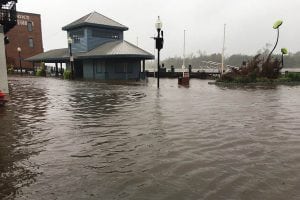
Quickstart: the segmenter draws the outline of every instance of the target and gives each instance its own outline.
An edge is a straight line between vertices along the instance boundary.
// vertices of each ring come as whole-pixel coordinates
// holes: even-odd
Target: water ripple
[[[0,110],[0,199],[299,199],[300,177],[300,103],[300,86],[248,87],[219,87],[207,84],[207,81],[191,80],[191,88],[179,88],[175,79],[161,79],[161,89],[157,92],[154,78],[147,83],[116,83],[66,81],[55,79],[10,77],[11,100],[8,105]]]

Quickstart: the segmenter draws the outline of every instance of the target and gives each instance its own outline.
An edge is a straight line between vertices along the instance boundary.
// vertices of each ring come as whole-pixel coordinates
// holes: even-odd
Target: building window
[[[92,30],[92,37],[101,38],[115,39],[119,39],[120,38],[120,34],[118,32],[114,32],[99,30],[94,30],[96,29]]]
[[[33,30],[33,23],[31,22],[27,22],[27,28],[29,32],[32,32]]]
[[[70,32],[70,37],[72,38],[74,43],[80,43],[81,38],[85,37],[84,36],[84,30],[82,29],[78,29],[80,30],[74,30]]]
[[[115,68],[115,72],[118,73],[133,73],[133,67],[129,65],[127,64],[129,63],[120,63],[116,65]]]
[[[80,43],[80,37],[76,36],[78,35],[73,35],[73,39],[74,43]]]
[[[33,38],[29,38],[28,42],[29,40],[29,46],[30,48],[34,48],[34,43]]]
[[[96,68],[96,73],[105,73],[105,63],[102,61],[97,61],[94,63]]]

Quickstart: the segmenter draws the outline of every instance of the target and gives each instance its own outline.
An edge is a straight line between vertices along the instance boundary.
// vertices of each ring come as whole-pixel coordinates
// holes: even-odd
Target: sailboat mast
[[[183,68],[185,68],[185,55],[186,43],[185,39],[186,35],[186,30],[184,30],[184,39],[183,52]]]
[[[224,70],[224,58],[225,48],[225,44],[226,30],[226,24],[224,24],[224,36],[223,41],[222,56],[221,71],[221,76],[223,74]]]

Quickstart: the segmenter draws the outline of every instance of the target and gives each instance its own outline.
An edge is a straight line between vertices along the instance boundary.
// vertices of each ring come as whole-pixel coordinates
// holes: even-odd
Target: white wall
[[[8,94],[9,92],[8,87],[7,72],[6,59],[5,52],[4,37],[3,28],[4,27],[0,26],[0,90],[5,93]]]

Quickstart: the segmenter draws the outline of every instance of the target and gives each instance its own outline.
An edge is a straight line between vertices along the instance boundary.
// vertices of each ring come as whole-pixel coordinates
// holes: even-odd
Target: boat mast
[[[224,24],[224,33],[223,42],[222,55],[221,70],[221,76],[223,74],[224,70],[224,58],[225,48],[225,44],[226,30],[226,24]]]
[[[185,54],[186,48],[186,43],[185,39],[186,35],[186,30],[184,30],[184,37],[183,52],[183,66],[182,64],[183,74],[185,70],[185,56],[186,52]]]

